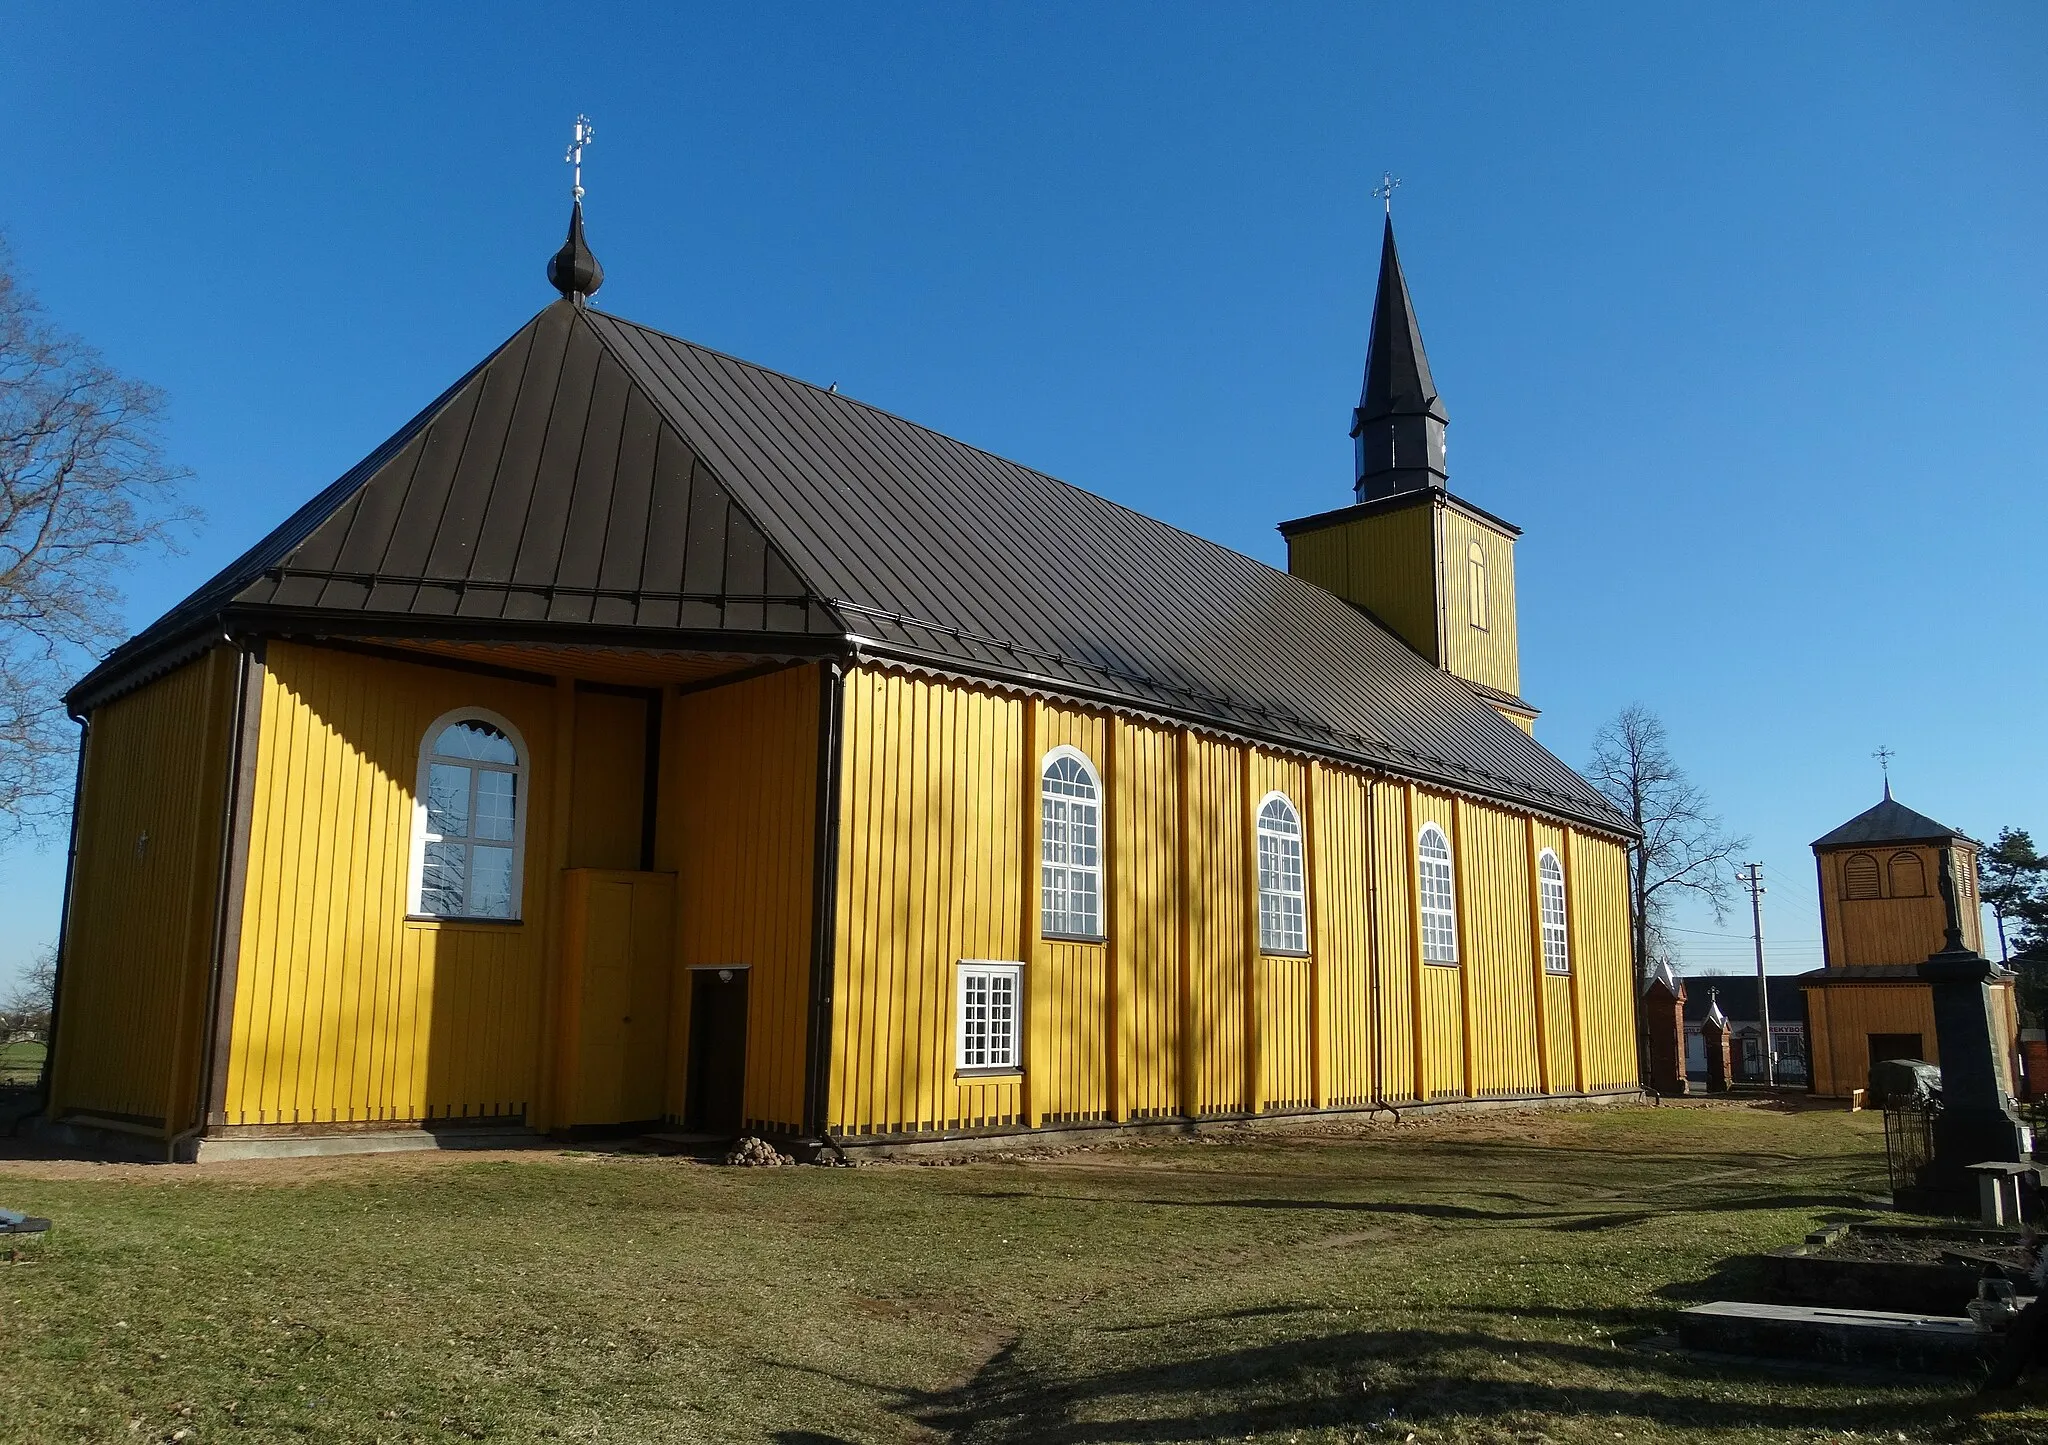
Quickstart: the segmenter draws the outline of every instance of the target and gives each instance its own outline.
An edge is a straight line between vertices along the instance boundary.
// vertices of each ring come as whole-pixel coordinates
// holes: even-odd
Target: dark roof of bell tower
[[[1365,372],[1356,418],[1360,424],[1391,415],[1428,415],[1443,423],[1448,418],[1433,381],[1389,218],[1385,222],[1381,262]]]
[[[1962,833],[1896,802],[1888,789],[1882,801],[1815,841],[1811,846],[1816,850],[1846,846],[1957,840],[1971,841]]]

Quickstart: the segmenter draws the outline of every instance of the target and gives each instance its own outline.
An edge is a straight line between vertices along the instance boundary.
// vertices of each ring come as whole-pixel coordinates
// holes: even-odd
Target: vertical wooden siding
[[[816,799],[818,680],[816,667],[804,666],[670,699],[659,780],[664,827],[656,861],[677,873],[677,962],[679,966],[743,965],[749,968],[745,1117],[749,1125],[794,1130],[802,1125],[810,959]],[[670,1051],[670,1115],[683,1113],[689,989],[678,981]]]
[[[856,669],[845,680],[834,1058],[828,1113],[835,1131],[863,1133],[1015,1124],[1023,1112],[1021,1076],[956,1078],[953,1035],[955,973],[961,958],[1022,961],[1023,888],[1036,888],[1036,865],[1025,866],[1023,702],[990,692]]]
[[[1574,941],[1573,967],[1583,1020],[1579,1028],[1585,1055],[1586,1088],[1596,1091],[1631,1087],[1638,1079],[1626,856],[1622,846],[1605,838],[1573,833],[1565,864],[1569,911]]]
[[[1177,917],[1180,909],[1176,792],[1176,738],[1173,730],[1119,719],[1116,725],[1113,816],[1114,896],[1111,911],[1119,985],[1117,989],[1117,1072],[1121,1109],[1128,1118],[1162,1117],[1179,1113],[1180,990]]]
[[[1214,1114],[1441,1097],[1571,1091],[1629,1086],[1634,1074],[1625,900],[1617,846],[1500,809],[1174,729],[942,682],[859,668],[848,677],[832,1118],[847,1133],[892,1133],[1089,1119]],[[1039,760],[1062,742],[1084,751],[1104,777],[1106,943],[1040,939],[1036,845]],[[1026,962],[1025,1072],[993,1079],[955,1076],[953,976],[962,957]],[[1268,790],[1286,793],[1303,817],[1308,852],[1310,957],[1259,953],[1255,878],[1250,873],[1253,810]],[[1457,851],[1463,957],[1457,967],[1421,966],[1414,898],[1416,829],[1433,818]],[[1568,869],[1574,973],[1543,976],[1530,860],[1548,845]],[[1599,1018],[1582,1018],[1581,994],[1598,1003]]]
[[[1897,985],[1871,984],[1806,988],[1813,1070],[1813,1092],[1822,1096],[1847,1097],[1853,1089],[1867,1087],[1869,1068],[1869,1036],[1873,1034],[1918,1034],[1922,1040],[1923,1057],[1929,1062],[1939,1064],[1939,1049],[1931,991],[1927,985],[1906,981]]]
[[[1818,854],[1822,912],[1827,961],[1831,967],[1917,964],[1945,945],[1946,905],[1940,894],[1941,849],[1922,845],[1887,845]],[[1862,853],[1875,862],[1880,897],[1847,899],[1843,869],[1849,858]],[[1961,911],[1966,946],[1982,949],[1981,908],[1965,907]],[[1892,863],[1901,854],[1919,862],[1917,874],[1908,868],[1895,878]],[[1958,847],[1958,869],[1974,869],[1974,852]],[[1909,888],[1913,880],[1919,881],[1920,892],[1895,893],[1903,881]]]
[[[1439,586],[1433,504],[1424,503],[1362,517],[1288,538],[1290,572],[1369,610],[1428,661],[1438,662],[1440,649],[1437,606]]]
[[[1468,892],[1460,907],[1468,914],[1466,971],[1471,997],[1474,1092],[1485,1095],[1533,1094],[1540,1091],[1536,993],[1531,963],[1533,948],[1530,902],[1535,881],[1529,875],[1526,829],[1522,819],[1461,800],[1458,806],[1460,846]]]
[[[549,691],[511,681],[277,642],[269,648],[225,1113],[230,1124],[289,1124],[517,1115],[535,1098],[547,886],[555,865],[548,855],[547,789],[531,785],[554,765]],[[461,705],[490,708],[517,727],[529,753],[523,923],[489,924],[407,920],[412,806],[421,738],[434,718]]]
[[[1444,667],[1455,674],[1519,696],[1519,673],[1513,540],[1449,507],[1438,507],[1444,626]],[[1475,541],[1482,547],[1487,563],[1487,627],[1472,626],[1468,548]]]
[[[1246,969],[1249,955],[1245,930],[1245,878],[1243,840],[1248,822],[1237,747],[1194,736],[1189,739],[1188,795],[1189,1023],[1187,1040],[1194,1094],[1187,1111],[1196,1114],[1240,1112],[1247,1107]]]
[[[238,658],[232,648],[218,648],[94,712],[78,808],[77,847],[51,1105],[53,1116],[83,1113],[118,1119],[168,1135],[194,1123],[212,949]]]

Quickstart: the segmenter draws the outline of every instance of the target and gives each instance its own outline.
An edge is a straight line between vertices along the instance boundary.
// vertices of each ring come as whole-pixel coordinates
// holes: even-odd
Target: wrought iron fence
[[[1884,1109],[1885,1139],[1889,1179],[1894,1192],[1916,1183],[1920,1169],[1934,1156],[1934,1123],[1939,1107],[1917,1102],[1903,1102],[1889,1105]]]

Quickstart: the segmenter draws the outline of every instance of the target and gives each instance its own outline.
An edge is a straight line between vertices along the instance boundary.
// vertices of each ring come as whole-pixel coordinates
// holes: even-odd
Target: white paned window
[[[1443,831],[1433,822],[1422,827],[1418,841],[1418,875],[1423,937],[1423,959],[1427,963],[1456,964],[1459,959],[1451,851]]]
[[[964,960],[958,966],[958,1067],[962,1070],[1016,1070],[1019,1066],[1018,1023],[1021,1000],[1021,964]]]
[[[1569,972],[1569,953],[1566,893],[1563,869],[1554,852],[1545,848],[1539,858],[1538,875],[1543,958],[1545,969],[1556,974]]]
[[[1280,953],[1303,953],[1307,951],[1305,893],[1302,834],[1299,818],[1287,798],[1275,792],[1263,800],[1256,820],[1260,941],[1261,951]]]
[[[1042,929],[1046,935],[1090,939],[1102,938],[1100,843],[1100,789],[1097,776],[1085,756],[1072,748],[1060,747],[1047,755],[1042,774]]]
[[[519,918],[523,856],[525,760],[513,730],[504,720],[471,708],[436,720],[423,741],[415,806],[411,912],[423,916],[504,919]]]

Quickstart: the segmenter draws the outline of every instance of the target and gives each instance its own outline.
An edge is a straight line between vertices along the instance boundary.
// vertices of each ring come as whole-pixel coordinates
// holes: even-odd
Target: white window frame
[[[1489,559],[1484,546],[1478,539],[1468,542],[1467,559],[1469,602],[1469,622],[1472,627],[1479,630],[1490,630],[1490,599],[1488,589]]]
[[[463,707],[449,711],[433,721],[425,731],[420,744],[413,801],[408,889],[408,918],[419,920],[519,923],[523,918],[523,878],[526,828],[532,793],[528,751],[520,731],[499,713],[480,707]],[[426,912],[422,895],[427,843],[442,840],[428,831],[428,793],[431,767],[438,756],[442,761],[471,768],[510,773],[515,778],[512,837],[511,910],[507,915],[443,914]],[[442,757],[432,750],[445,729],[468,720],[484,723],[500,731],[510,741],[516,760],[514,764],[479,763],[475,760]],[[474,827],[474,786],[472,782],[471,819]]]
[[[1305,840],[1299,811],[1285,794],[1274,790],[1262,798],[1255,813],[1256,855],[1259,911],[1259,943],[1261,953],[1294,956],[1308,955]],[[1274,826],[1268,815],[1276,802],[1284,812],[1290,831]]]
[[[1049,750],[1040,761],[1040,878],[1041,932],[1045,937],[1100,942],[1106,937],[1102,881],[1104,845],[1103,785],[1099,773],[1085,753],[1064,744]],[[1077,765],[1093,792],[1092,798],[1084,799],[1048,790],[1051,772],[1063,761]],[[1075,862],[1074,829],[1086,825],[1093,837],[1093,863]],[[1092,917],[1080,913],[1074,906],[1077,895],[1076,882],[1084,880]]]
[[[1447,832],[1435,821],[1426,821],[1417,832],[1416,862],[1423,963],[1445,966],[1459,965],[1455,855]],[[1441,859],[1432,857],[1426,844],[1433,834],[1442,851]],[[1432,887],[1432,872],[1438,868],[1442,870],[1439,878],[1441,903],[1432,900],[1438,891]]]
[[[1555,851],[1545,847],[1538,856],[1538,890],[1543,962],[1546,974],[1570,974],[1569,905],[1563,866]]]
[[[955,1008],[956,1070],[962,1074],[1021,1074],[1024,1015],[1023,963],[1013,961],[960,959],[956,968]],[[1002,1004],[998,994],[1007,989],[1008,1019],[1003,1019],[994,1011]],[[970,1008],[977,1003],[990,1012],[979,1019],[970,1016]],[[1006,1031],[999,1033],[994,1026],[1000,1021],[1007,1024]],[[978,1036],[972,1026],[984,1025]]]

